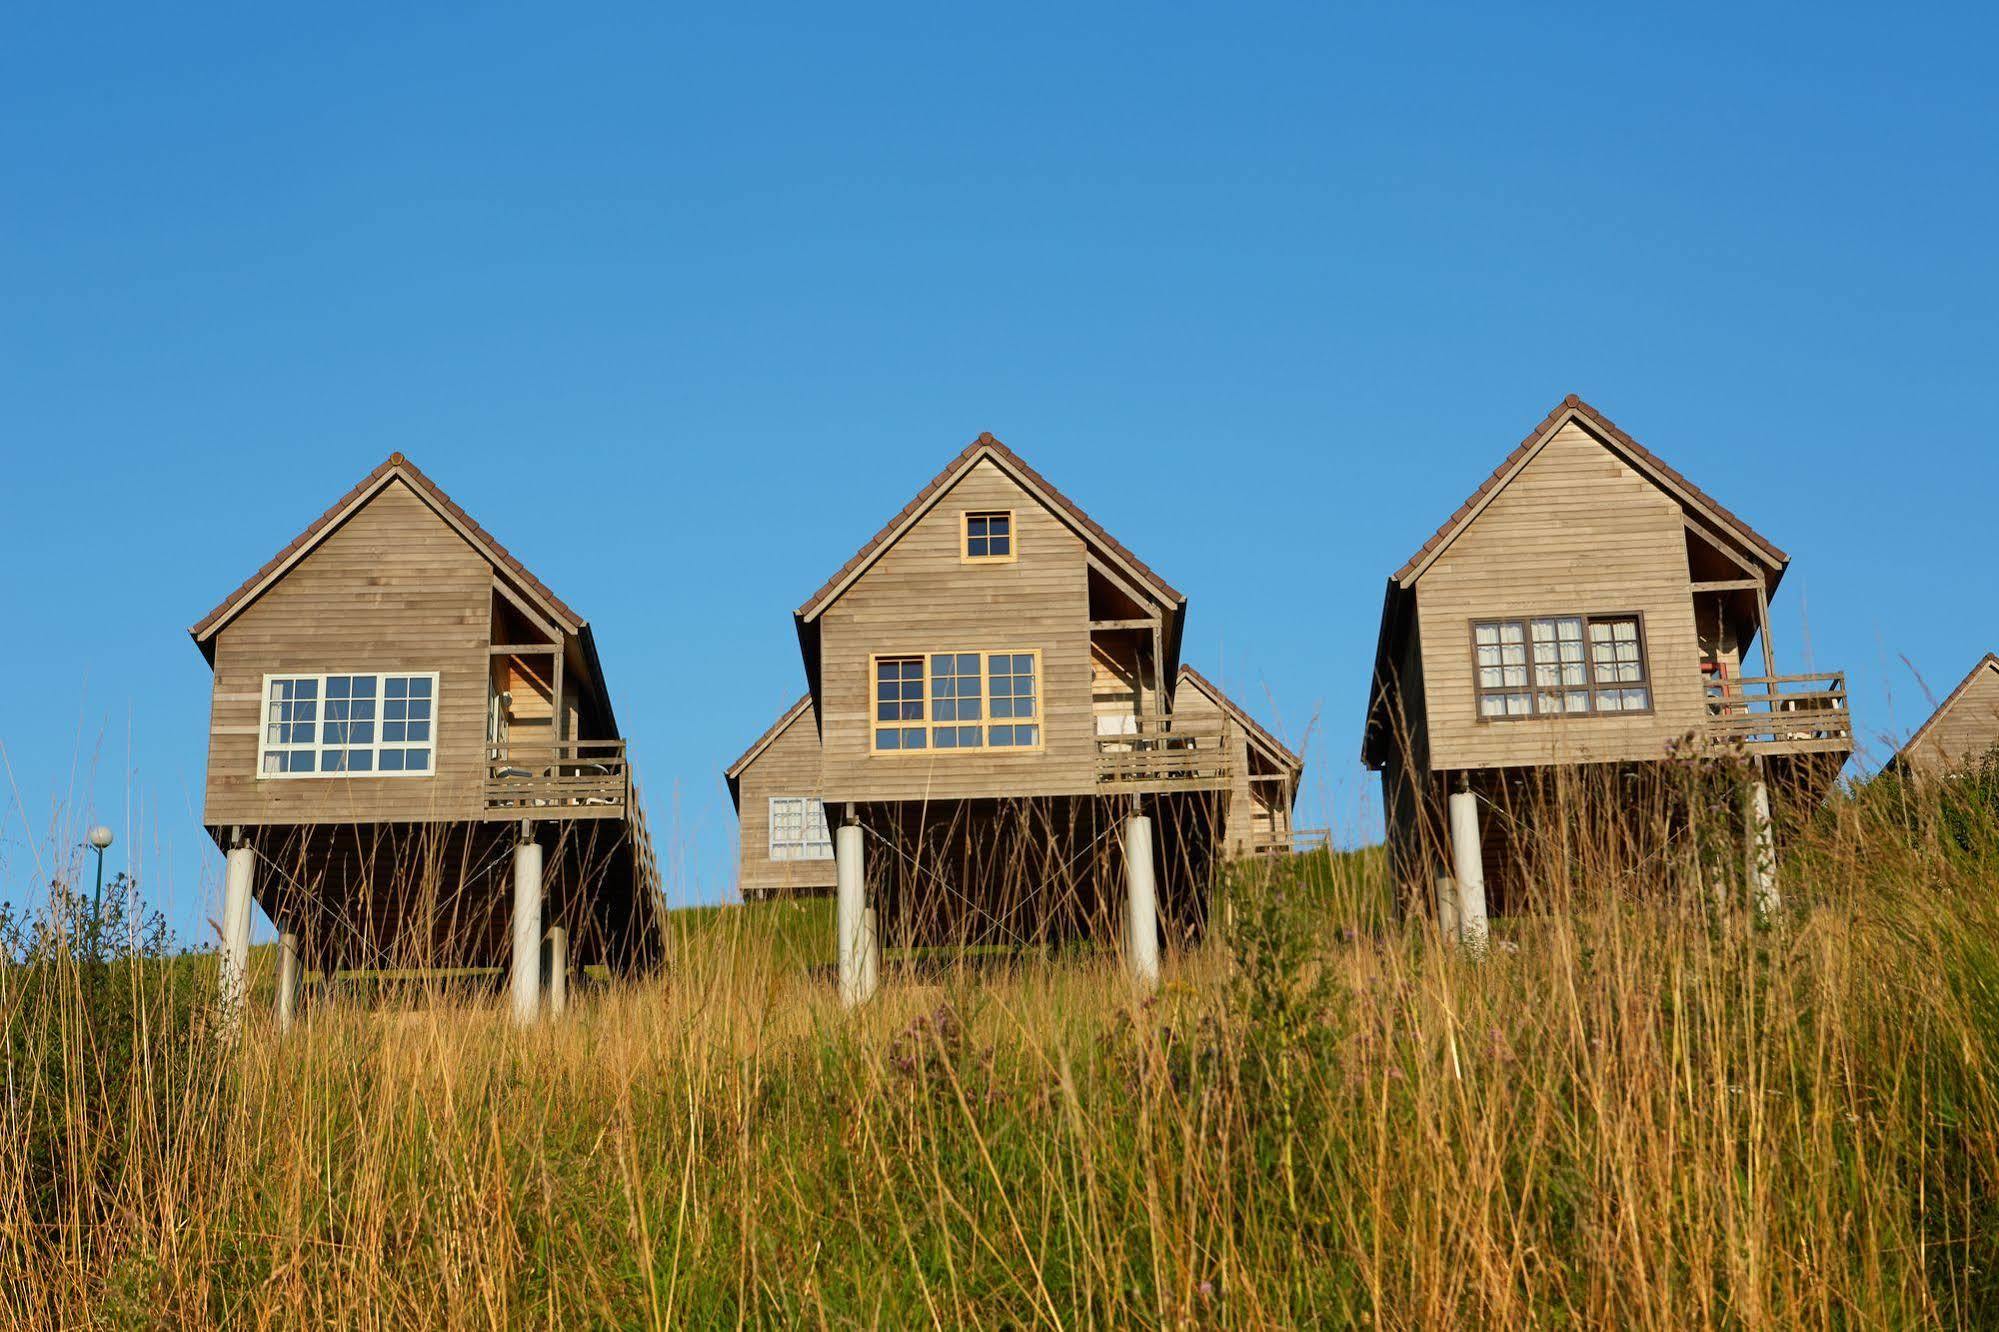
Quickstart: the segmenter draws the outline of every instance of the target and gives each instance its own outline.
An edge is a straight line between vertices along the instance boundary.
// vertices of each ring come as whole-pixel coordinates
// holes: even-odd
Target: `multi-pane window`
[[[1651,704],[1639,626],[1635,617],[1599,617],[1589,622],[1589,643],[1595,706],[1598,711],[1647,711]]]
[[[1038,698],[1035,655],[1029,653],[987,654],[993,724],[989,729],[989,743],[994,747],[1031,747],[1039,743]]]
[[[932,739],[935,747],[941,749],[977,747],[981,743],[983,707],[979,654],[944,653],[931,656],[932,712]]]
[[[817,797],[770,797],[769,802],[769,855],[772,860],[831,860],[834,855],[831,836],[821,799]]]
[[[875,658],[872,749],[877,752],[1038,747],[1041,742],[1037,653],[947,652],[919,656]]]
[[[343,673],[268,677],[263,710],[260,776],[427,775],[433,771],[434,730],[437,678],[435,674]]]
[[[1474,622],[1473,635],[1478,713],[1482,720],[1650,710],[1651,703],[1640,622],[1635,615],[1564,616]]]
[[[1014,555],[1013,515],[1011,511],[985,511],[964,513],[964,558],[968,560],[1011,560]]]
[[[875,675],[874,749],[878,751],[920,750],[927,748],[927,729],[925,725],[924,659],[920,657],[877,658]]]

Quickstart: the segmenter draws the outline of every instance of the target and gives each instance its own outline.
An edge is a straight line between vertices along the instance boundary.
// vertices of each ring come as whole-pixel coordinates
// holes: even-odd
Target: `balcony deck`
[[[1708,701],[1706,734],[1712,740],[1740,742],[1753,753],[1776,754],[1849,753],[1854,747],[1854,735],[1843,673],[1744,678],[1706,682]]]
[[[484,806],[489,816],[577,819],[588,818],[625,818],[631,803],[631,783],[623,739],[503,745],[489,750],[483,788]]]
[[[1133,732],[1097,736],[1097,788],[1107,794],[1163,793],[1226,790],[1234,777],[1232,731],[1224,722],[1177,722],[1170,718],[1145,718]]]

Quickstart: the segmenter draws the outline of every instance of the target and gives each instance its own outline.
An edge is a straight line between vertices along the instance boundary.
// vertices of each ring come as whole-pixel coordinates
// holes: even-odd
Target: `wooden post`
[[[518,1026],[531,1026],[538,1018],[540,993],[540,946],[542,931],[543,849],[532,834],[532,825],[524,820],[513,854],[514,888],[510,990],[512,1018]]]
[[[294,1024],[300,971],[299,937],[295,932],[287,930],[281,933],[279,943],[276,989],[276,1025],[279,1032],[288,1031]]]
[[[234,829],[234,845],[227,853],[219,976],[221,1000],[231,1017],[240,1019],[247,994],[247,962],[254,890],[255,850],[242,838],[241,829]]]
[[[545,939],[547,973],[545,982],[550,1017],[561,1017],[567,1010],[568,936],[565,926],[552,923],[547,929]]]

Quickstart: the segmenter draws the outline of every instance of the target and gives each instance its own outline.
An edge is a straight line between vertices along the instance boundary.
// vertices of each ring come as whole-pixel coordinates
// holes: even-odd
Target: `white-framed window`
[[[1042,746],[1042,722],[1039,703],[1040,653],[1032,651],[959,651],[873,657],[871,663],[874,706],[871,749],[876,753],[1008,749],[1033,750]]]
[[[817,797],[774,796],[769,798],[769,857],[773,860],[832,860],[834,856],[831,834],[825,815],[823,801]]]
[[[258,777],[429,776],[434,770],[436,712],[439,676],[434,672],[333,672],[265,676]]]

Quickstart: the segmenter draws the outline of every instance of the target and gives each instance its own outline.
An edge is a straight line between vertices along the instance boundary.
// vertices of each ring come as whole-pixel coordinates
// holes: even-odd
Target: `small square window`
[[[1011,561],[1015,553],[1014,514],[1010,511],[976,511],[963,514],[963,558],[967,561]]]

